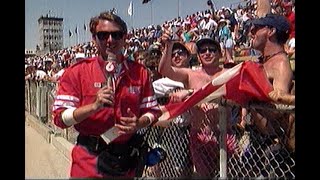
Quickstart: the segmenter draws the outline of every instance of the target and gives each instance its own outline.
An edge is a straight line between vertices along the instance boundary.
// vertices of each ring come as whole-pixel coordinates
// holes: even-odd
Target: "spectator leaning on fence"
[[[191,116],[190,119],[191,123],[190,134],[190,146],[192,160],[199,177],[213,177],[217,174],[219,158],[219,153],[218,136],[219,132],[218,125],[219,118],[218,107],[219,106],[217,102],[212,102],[208,103],[203,103],[191,108],[190,111]],[[165,50],[159,65],[159,72],[163,75],[173,80],[182,82],[187,90],[197,90],[201,88],[224,71],[219,65],[219,60],[221,57],[221,51],[220,44],[216,41],[209,37],[204,37],[196,42],[199,59],[202,64],[200,68],[193,70],[189,68],[178,67],[173,67],[171,63],[171,54],[169,54]],[[234,145],[235,137],[228,135],[228,152],[232,153],[234,149]],[[170,34],[164,33],[163,38],[166,48],[170,48],[170,39],[169,41]],[[227,110],[227,117],[230,117],[230,110]],[[190,93],[186,93],[186,95],[190,95]]]
[[[159,172],[161,177],[191,177],[192,167],[189,149],[189,142],[188,138],[190,121],[189,122],[188,112],[186,112],[174,119],[169,121],[158,121],[155,125],[163,126],[166,127],[158,138],[162,146],[167,150],[170,157],[166,159],[163,163],[159,164]],[[163,77],[153,82],[154,89],[159,105],[166,105],[169,101],[173,103],[182,101],[174,98],[178,98],[181,96],[175,96],[176,93],[185,93],[189,94],[193,91],[179,91],[184,88],[184,84],[180,82],[172,80],[166,77]],[[176,42],[171,44],[168,48],[165,48],[166,54],[170,54],[171,62],[172,66],[179,68],[190,68],[189,59],[190,61],[191,54],[188,48],[181,42]],[[170,137],[176,141],[165,141],[164,137]],[[170,173],[164,171],[164,170],[170,168]],[[180,142],[177,144],[176,142]]]
[[[294,96],[289,96],[292,85],[293,75],[289,59],[285,51],[284,46],[285,42],[289,39],[290,27],[289,23],[285,17],[281,15],[269,14],[265,17],[252,21],[253,27],[250,32],[253,39],[252,47],[262,52],[262,56],[259,60],[263,65],[266,72],[273,86],[274,90],[271,95],[271,96],[276,102],[286,104],[295,104]]]
[[[275,103],[288,104],[294,104],[294,95],[290,95],[293,74],[291,68],[287,55],[284,49],[284,44],[287,40],[289,36],[289,24],[284,16],[272,14],[267,14],[266,16],[252,21],[252,26],[249,34],[252,39],[252,47],[262,53],[262,55],[259,59],[259,62],[263,64],[264,69],[274,89],[269,95],[271,99],[273,99]],[[266,109],[246,109],[242,108],[242,125],[250,125],[250,127],[258,130],[251,136],[260,141],[250,145],[255,146],[259,145],[267,156],[267,158],[277,161],[281,160],[282,161],[281,165],[289,167],[291,159],[290,153],[294,151],[294,146],[292,132],[294,132],[294,118],[291,113],[282,112]],[[267,171],[278,168],[279,164],[274,164],[271,162],[263,162]],[[284,172],[277,172],[276,176],[280,177],[284,176]],[[263,154],[258,154],[259,158]],[[264,172],[262,176],[267,176]],[[261,137],[259,139],[255,137]]]
[[[252,21],[253,27],[251,28],[250,35],[252,39],[252,47],[255,49],[260,51],[263,55],[258,59],[263,65],[270,80],[275,90],[282,95],[283,94],[290,94],[290,89],[292,84],[293,74],[289,60],[286,52],[284,46],[289,37],[290,27],[288,22],[284,16],[272,14],[268,14],[267,16],[262,18],[256,19]],[[294,103],[294,99],[274,99],[280,103],[289,104]]]
[[[286,96],[286,102],[282,101],[285,99],[279,97],[290,93],[290,89],[292,84],[293,74],[289,60],[287,55],[285,51],[284,45],[289,37],[289,33],[290,27],[289,23],[285,17],[281,15],[271,14],[267,14],[266,17],[255,19],[251,21],[252,26],[250,30],[249,35],[252,41],[251,46],[256,50],[260,51],[263,55],[259,59],[260,63],[262,63],[270,81],[273,85],[275,91],[272,92],[272,98],[279,103],[290,104],[294,103],[294,96]],[[261,129],[265,131],[267,122],[265,119],[261,123],[257,123]],[[243,110],[242,121],[241,123],[243,127],[246,124],[245,119],[247,112]]]
[[[126,177],[136,177],[135,171],[139,161],[137,156],[142,155],[136,132],[140,129],[155,123],[160,113],[153,91],[149,75],[147,69],[138,63],[123,58],[122,49],[124,46],[127,29],[126,23],[118,16],[109,12],[103,12],[90,20],[90,29],[93,39],[99,52],[99,56],[85,59],[69,67],[64,73],[60,80],[59,87],[53,107],[54,124],[62,128],[67,128],[73,125],[79,133],[76,144],[73,149],[71,155],[72,159],[71,172],[70,174],[72,178],[95,178]],[[108,144],[104,141],[113,140],[108,133],[111,128],[115,130],[110,133],[118,137]],[[104,135],[104,140],[100,135]]]
[[[273,86],[277,93],[278,94],[288,94],[290,91],[290,87],[292,83],[293,75],[289,60],[284,47],[285,42],[288,40],[290,27],[289,23],[284,16],[280,15],[272,14],[267,14],[266,17],[255,19],[251,21],[252,26],[250,30],[249,35],[252,41],[252,48],[261,52],[263,54],[259,58],[260,63],[262,63]],[[273,95],[277,95],[274,92]],[[291,102],[287,102],[290,104]]]

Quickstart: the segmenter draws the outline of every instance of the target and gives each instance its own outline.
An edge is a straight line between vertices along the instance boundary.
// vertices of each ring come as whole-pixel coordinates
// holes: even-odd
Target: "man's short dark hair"
[[[121,31],[125,34],[127,34],[127,26],[125,22],[117,15],[112,12],[108,11],[104,11],[106,12],[101,12],[100,15],[96,16],[91,18],[90,23],[90,31],[92,34],[96,34],[96,27],[98,24],[100,19],[101,20],[106,20],[117,23],[120,27]]]

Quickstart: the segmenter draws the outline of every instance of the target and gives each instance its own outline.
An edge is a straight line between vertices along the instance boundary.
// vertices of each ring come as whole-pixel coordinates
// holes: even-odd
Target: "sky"
[[[47,14],[56,17],[63,18],[64,47],[69,47],[77,43],[87,42],[91,39],[89,31],[84,31],[84,23],[88,26],[90,18],[97,15],[101,12],[115,8],[117,10],[117,14],[127,23],[128,29],[135,28],[145,27],[151,24],[157,25],[163,23],[164,21],[173,19],[179,16],[183,18],[198,11],[203,11],[208,9],[207,0],[152,0],[146,4],[142,4],[142,0],[132,0],[133,4],[133,14],[130,18],[128,14],[128,8],[131,0],[25,0],[25,49],[30,50],[35,50],[36,45],[39,43],[39,36],[38,32],[39,28],[37,22],[41,15],[45,16]],[[228,7],[236,7],[241,2],[245,0],[212,0],[214,3],[217,9],[219,9],[223,6]],[[70,29],[74,33],[76,26],[78,29],[78,36],[72,36],[70,39],[68,33]]]

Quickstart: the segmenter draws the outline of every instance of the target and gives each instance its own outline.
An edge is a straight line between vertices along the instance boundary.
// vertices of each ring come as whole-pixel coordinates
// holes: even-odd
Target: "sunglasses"
[[[201,48],[199,49],[199,53],[202,54],[207,53],[205,52],[209,51],[209,53],[215,53],[217,50],[217,48],[213,47],[207,47],[205,48]]]
[[[100,40],[104,40],[110,37],[110,34],[112,38],[116,40],[120,40],[124,35],[125,34],[121,31],[107,32],[109,31],[100,31],[96,33],[97,38]]]
[[[179,56],[186,56],[188,53],[187,52],[180,49],[176,51],[175,50],[172,54],[172,57],[176,56],[176,54]]]

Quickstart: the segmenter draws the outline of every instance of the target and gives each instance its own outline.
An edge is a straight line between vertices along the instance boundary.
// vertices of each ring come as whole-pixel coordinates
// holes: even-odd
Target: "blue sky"
[[[142,0],[133,0],[133,15],[131,19],[127,12],[131,0],[25,0],[25,48],[29,50],[34,50],[36,45],[39,41],[38,29],[38,25],[37,21],[41,15],[45,15],[49,13],[54,16],[64,18],[64,46],[68,47],[78,42],[85,42],[90,40],[90,33],[84,31],[84,25],[89,23],[90,18],[98,14],[103,11],[115,8],[117,9],[117,14],[126,21],[129,29],[134,28],[147,26],[151,24],[160,24],[167,20],[173,19],[179,15],[184,18],[186,15],[205,10],[209,8],[207,5],[207,0],[152,0],[146,4],[142,4]],[[243,0],[213,0],[217,8],[225,7],[236,6],[239,2],[243,2]],[[77,26],[78,28],[79,35],[69,38],[68,33],[69,30],[74,31]]]

